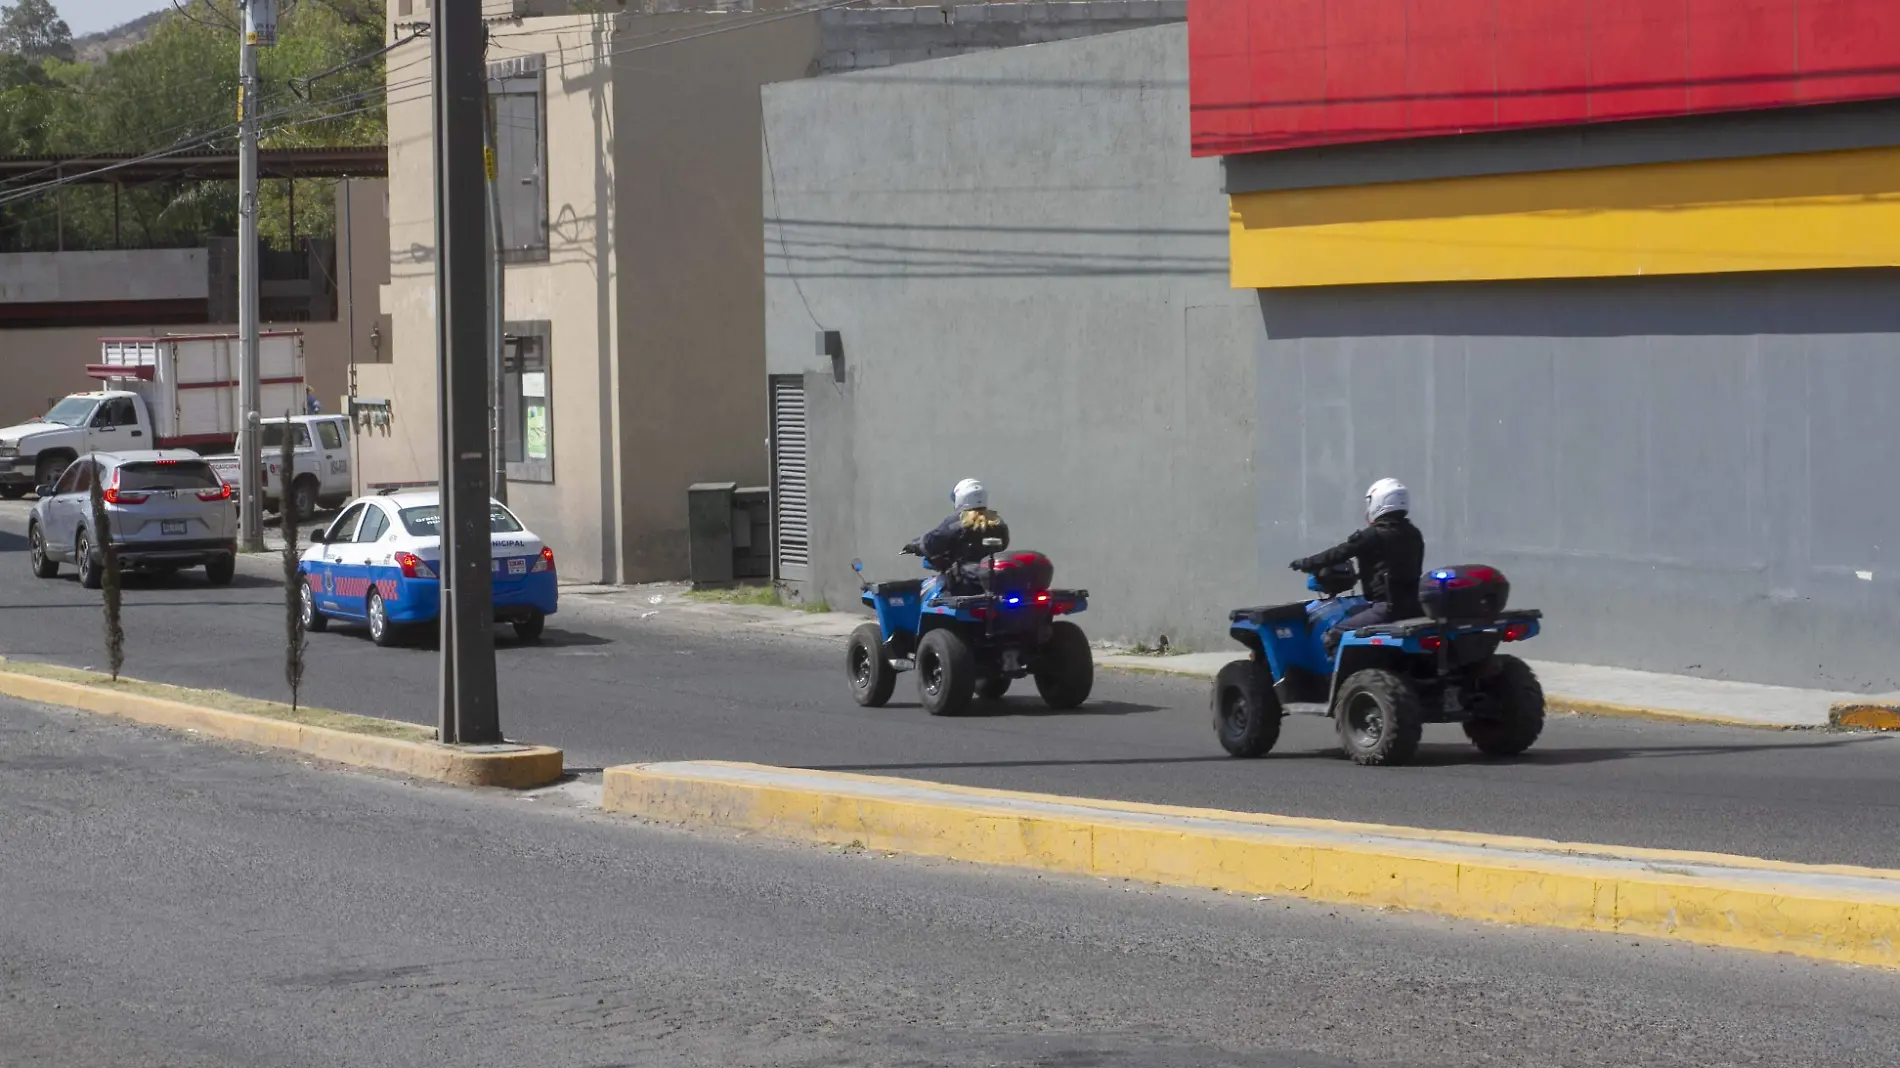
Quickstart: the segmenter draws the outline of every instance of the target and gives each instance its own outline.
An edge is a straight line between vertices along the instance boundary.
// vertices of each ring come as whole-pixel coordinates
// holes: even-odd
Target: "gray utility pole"
[[[239,155],[238,316],[239,340],[237,449],[241,473],[239,511],[239,548],[243,553],[264,551],[261,520],[264,476],[260,441],[259,288],[257,113],[257,47],[274,47],[277,17],[276,0],[242,0],[243,27],[240,35],[239,130]]]
[[[446,744],[489,744],[501,742],[493,641],[490,512],[488,330],[484,155],[485,115],[485,29],[479,4],[438,2],[433,5],[433,99],[435,106],[435,161],[436,285],[441,567],[439,739]]]
[[[487,181],[488,228],[490,241],[489,306],[490,451],[492,464],[492,492],[497,500],[507,504],[507,477],[503,433],[505,390],[503,378],[503,354],[505,343],[505,269],[498,167],[499,144],[494,95],[485,92],[486,143],[485,154],[485,174]]]

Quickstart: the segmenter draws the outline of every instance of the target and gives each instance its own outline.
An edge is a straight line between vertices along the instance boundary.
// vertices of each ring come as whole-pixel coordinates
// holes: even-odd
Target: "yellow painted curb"
[[[0,670],[0,695],[120,717],[138,722],[264,746],[297,751],[326,760],[460,785],[526,789],[547,785],[562,778],[565,757],[561,750],[530,745],[510,752],[480,752],[426,742],[381,737],[196,706],[170,700]]]
[[[1900,710],[1890,706],[1839,704],[1831,709],[1829,719],[1831,726],[1838,728],[1883,731],[1900,731]]]
[[[1778,731],[1808,729],[1802,726],[1772,723],[1686,711],[1661,709],[1571,698],[1555,695],[1546,695],[1546,711],[1591,716],[1642,719],[1663,722],[1696,724]]]
[[[603,809],[656,819],[975,862],[1173,885],[1413,910],[1466,919],[1662,938],[1900,969],[1900,871],[1792,864],[1758,859],[1541,841],[992,791],[905,780],[710,763],[610,767],[604,774]]]

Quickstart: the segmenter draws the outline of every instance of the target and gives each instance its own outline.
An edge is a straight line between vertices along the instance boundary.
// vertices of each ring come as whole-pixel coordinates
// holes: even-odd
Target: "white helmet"
[[[953,501],[958,511],[987,508],[987,490],[980,481],[973,479],[964,479],[957,484],[953,491]]]
[[[1368,523],[1374,522],[1379,518],[1390,513],[1410,511],[1409,492],[1403,484],[1392,478],[1383,478],[1372,484],[1366,494],[1365,516]]]

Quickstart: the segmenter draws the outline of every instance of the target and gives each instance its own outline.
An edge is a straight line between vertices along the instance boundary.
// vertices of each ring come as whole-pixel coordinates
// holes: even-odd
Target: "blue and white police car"
[[[439,492],[430,490],[364,497],[351,501],[329,528],[313,535],[313,545],[302,554],[300,566],[303,621],[306,631],[323,632],[331,620],[367,625],[372,639],[381,647],[399,643],[410,629],[436,621],[440,609],[441,513]],[[490,500],[494,615],[497,621],[512,624],[520,640],[533,642],[543,633],[546,617],[557,611],[557,580],[553,553],[501,503]]]

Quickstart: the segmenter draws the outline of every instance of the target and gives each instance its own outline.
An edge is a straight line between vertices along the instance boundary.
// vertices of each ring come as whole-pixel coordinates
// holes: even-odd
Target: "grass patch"
[[[39,662],[0,660],[0,670],[31,676],[167,700],[202,707],[366,735],[412,741],[434,741],[435,729],[413,724],[316,708],[302,707],[293,710],[289,704],[250,698],[224,691],[191,688],[122,677],[115,682],[106,674]]]
[[[703,603],[777,607],[786,607],[782,594],[775,585],[742,585],[723,588],[693,589],[684,594],[687,599]]]
[[[810,602],[797,602],[786,599],[781,588],[775,585],[741,585],[732,587],[689,590],[684,596],[689,600],[705,603],[784,608],[809,613],[825,613],[832,610],[824,599]]]

